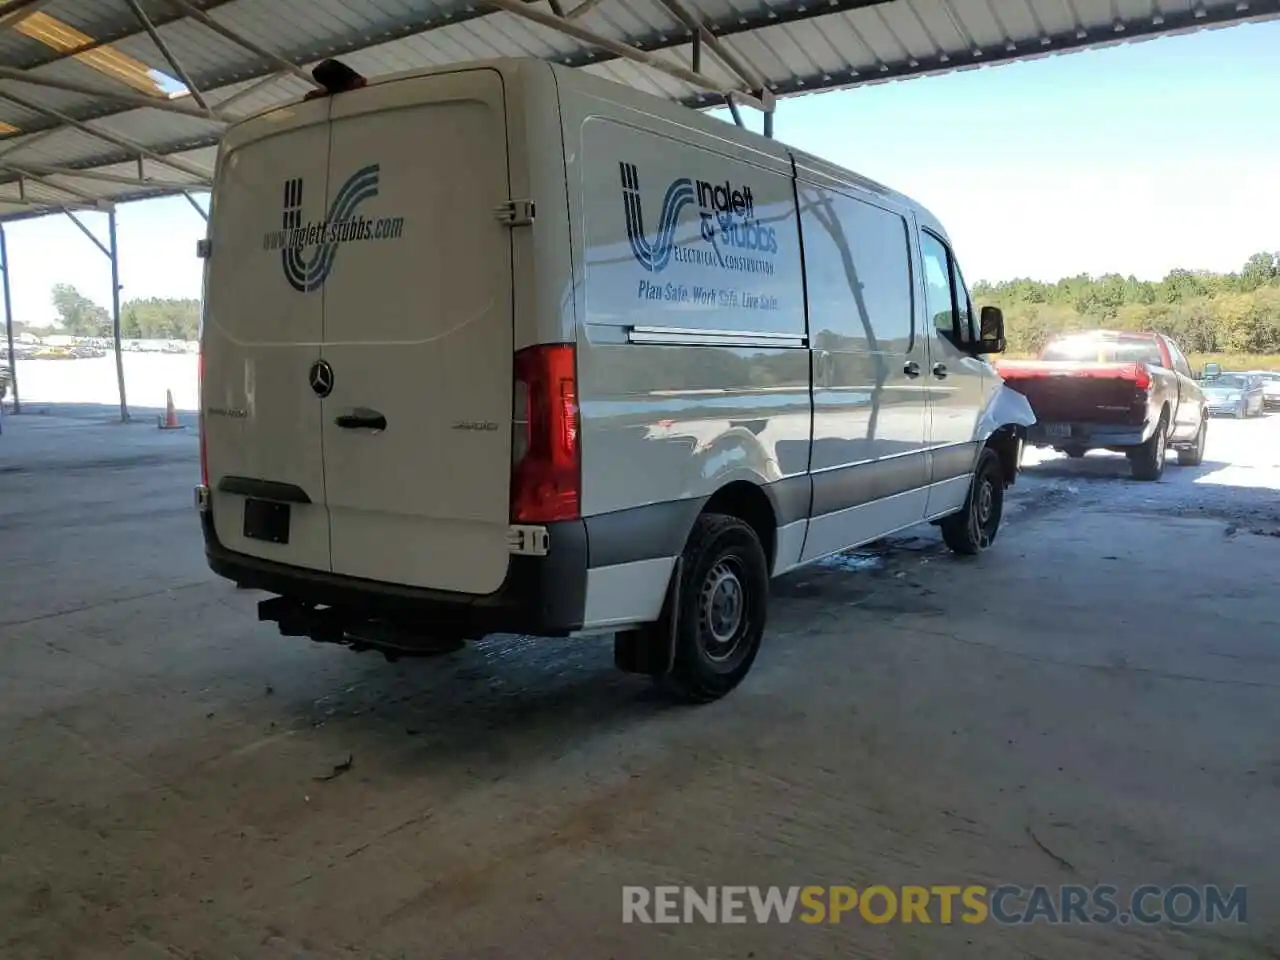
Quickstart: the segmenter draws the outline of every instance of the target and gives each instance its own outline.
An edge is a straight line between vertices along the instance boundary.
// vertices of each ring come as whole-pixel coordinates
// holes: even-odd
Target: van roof
[[[494,69],[507,73],[539,69],[550,70],[561,87],[576,88],[588,94],[687,126],[745,148],[785,161],[794,158],[797,167],[819,173],[832,180],[879,195],[913,211],[920,224],[947,239],[945,228],[929,209],[909,196],[825,159],[737,125],[707,116],[704,112],[571,67],[531,57],[507,57],[462,62],[390,73],[367,79],[367,86],[438,74],[484,69]],[[296,105],[304,99],[299,99],[269,108],[234,122],[227,133]]]

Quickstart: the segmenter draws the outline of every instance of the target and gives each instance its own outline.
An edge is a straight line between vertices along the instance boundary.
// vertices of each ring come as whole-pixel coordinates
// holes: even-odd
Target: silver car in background
[[[1280,371],[1251,371],[1251,374],[1261,380],[1264,397],[1264,405],[1266,409],[1280,409]]]
[[[1211,415],[1228,415],[1243,418],[1264,414],[1264,393],[1261,379],[1251,373],[1226,372],[1200,382]]]

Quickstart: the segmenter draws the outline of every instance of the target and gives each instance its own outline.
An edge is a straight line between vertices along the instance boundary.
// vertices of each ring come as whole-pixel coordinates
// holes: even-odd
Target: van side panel
[[[814,357],[813,510],[802,559],[813,560],[923,520],[927,501],[929,382],[927,340],[915,326],[910,214],[888,197],[799,166],[797,188],[805,256],[809,319]]]
[[[519,61],[506,85],[511,109],[509,113],[509,139],[512,157],[523,157],[525,161],[511,166],[512,196],[536,201],[536,214],[533,224],[512,231],[515,283],[514,343],[517,350],[534,344],[576,341],[576,323],[573,285],[574,242],[571,237],[565,153],[556,70],[545,61]]]
[[[580,250],[576,289],[583,469],[583,513],[588,519],[593,569],[604,553],[611,562],[677,556],[704,498],[735,479],[766,486],[780,526],[804,522],[808,509],[811,409],[801,259],[789,160],[708,135],[669,119],[571,89],[562,95],[575,249]],[[630,545],[601,547],[602,534]],[[796,531],[779,541],[798,551]]]

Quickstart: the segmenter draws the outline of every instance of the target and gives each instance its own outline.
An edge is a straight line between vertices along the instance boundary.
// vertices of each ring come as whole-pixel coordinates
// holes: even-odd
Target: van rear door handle
[[[365,429],[377,431],[385,430],[387,426],[386,417],[376,411],[366,410],[357,414],[347,415],[341,415],[335,418],[335,423],[339,428],[348,429]]]
[[[936,378],[943,379],[947,376],[947,368],[945,364],[941,362],[933,364],[932,373]]]
[[[903,372],[907,377],[914,378],[920,376],[920,368],[918,362],[911,359],[904,364]]]

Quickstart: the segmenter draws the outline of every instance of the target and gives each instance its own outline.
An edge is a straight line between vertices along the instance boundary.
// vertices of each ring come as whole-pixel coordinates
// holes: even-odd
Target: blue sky
[[[888,184],[920,200],[946,223],[968,279],[1028,276],[1049,280],[1080,272],[1117,272],[1155,279],[1176,266],[1232,271],[1258,250],[1280,250],[1280,124],[1275,91],[1280,90],[1280,22],[1269,22],[996,67],[781,101],[775,122],[778,138]],[[123,297],[200,295],[200,267],[194,250],[205,223],[183,198],[121,206],[118,215]],[[51,285],[67,281],[106,306],[110,301],[109,262],[64,216],[9,225],[15,319],[37,325],[52,321]],[[88,213],[85,220],[105,239],[106,216]],[[748,124],[760,118],[744,110]]]

